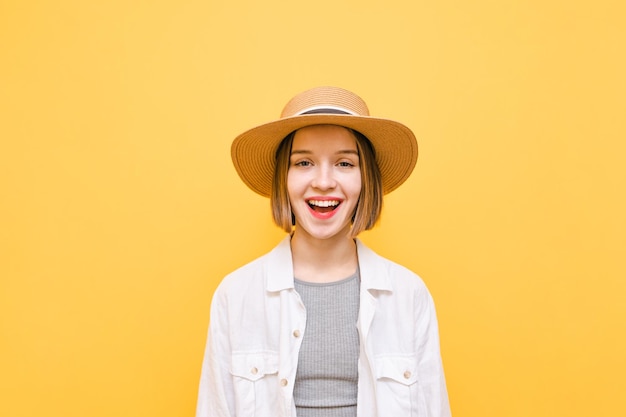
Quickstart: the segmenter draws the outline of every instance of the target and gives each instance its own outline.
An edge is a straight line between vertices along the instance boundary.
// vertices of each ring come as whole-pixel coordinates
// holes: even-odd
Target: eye
[[[307,160],[302,160],[293,163],[294,166],[302,167],[306,167],[311,166],[311,162]]]
[[[346,168],[353,167],[355,166],[355,164],[349,161],[340,161],[338,164],[338,166]]]

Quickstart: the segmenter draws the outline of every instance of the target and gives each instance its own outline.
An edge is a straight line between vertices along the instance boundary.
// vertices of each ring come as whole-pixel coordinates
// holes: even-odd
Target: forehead
[[[292,147],[292,152],[303,148],[309,150],[331,150],[339,148],[343,150],[357,150],[356,138],[352,131],[344,127],[335,125],[314,125],[299,129],[294,135]]]

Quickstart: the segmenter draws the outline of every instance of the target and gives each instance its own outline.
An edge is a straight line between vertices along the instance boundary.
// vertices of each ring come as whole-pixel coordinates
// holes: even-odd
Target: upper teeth
[[[327,207],[340,205],[338,200],[326,200],[322,201],[316,200],[308,200],[309,204],[312,205],[320,207]]]

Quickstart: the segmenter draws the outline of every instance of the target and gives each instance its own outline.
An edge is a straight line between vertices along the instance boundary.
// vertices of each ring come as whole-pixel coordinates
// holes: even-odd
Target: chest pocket
[[[419,385],[418,362],[416,356],[387,356],[377,357],[374,362],[374,369],[376,380],[377,401],[380,415],[416,416],[423,415],[422,411],[425,410],[424,398]]]
[[[270,415],[273,406],[277,404],[279,391],[278,372],[279,357],[277,352],[244,352],[240,351],[232,354],[231,363],[231,373],[233,380],[235,399],[236,415],[249,416],[259,416]]]

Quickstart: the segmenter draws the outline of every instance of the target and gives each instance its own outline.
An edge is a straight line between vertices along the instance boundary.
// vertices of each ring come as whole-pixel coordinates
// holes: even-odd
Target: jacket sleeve
[[[419,302],[416,313],[418,357],[419,358],[418,369],[420,377],[420,383],[426,409],[426,415],[430,417],[450,417],[451,413],[440,350],[438,324],[433,299],[427,289],[423,288],[418,295]]]
[[[230,344],[228,328],[228,312],[226,298],[219,288],[212,299],[210,321],[206,347],[202,367],[196,413],[196,417],[234,417],[235,413],[233,384],[229,369],[230,359]]]

